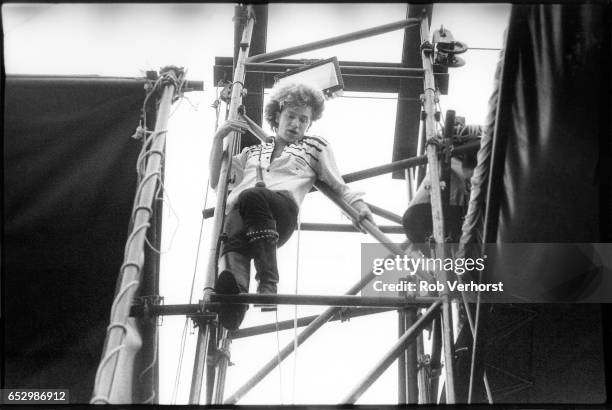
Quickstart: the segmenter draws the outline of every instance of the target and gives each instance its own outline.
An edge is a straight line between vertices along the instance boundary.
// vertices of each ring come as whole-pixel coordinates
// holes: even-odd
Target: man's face
[[[311,106],[290,106],[283,109],[282,112],[276,114],[276,119],[278,123],[277,135],[283,140],[288,143],[294,143],[301,139],[310,126],[311,125],[312,111]]]

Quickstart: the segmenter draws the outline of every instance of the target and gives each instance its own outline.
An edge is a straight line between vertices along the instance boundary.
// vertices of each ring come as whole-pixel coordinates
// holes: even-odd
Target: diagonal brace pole
[[[400,339],[398,339],[391,349],[380,361],[362,380],[359,385],[352,390],[342,402],[348,404],[353,404],[380,376],[402,352],[406,349],[406,345],[415,341],[419,331],[423,329],[428,323],[432,321],[441,305],[440,300],[431,305],[426,311],[404,334]]]
[[[294,351],[294,347],[300,345],[310,337],[316,331],[331,319],[335,315],[339,313],[341,309],[340,307],[331,307],[327,309],[306,327],[297,337],[296,343],[292,342],[288,344],[269,361],[265,365],[231,396],[225,402],[225,404],[234,404],[238,401],[256,385],[260,381],[274,369],[277,365]],[[345,293],[348,295],[355,295],[373,279],[377,276],[371,270],[370,273],[355,284]],[[401,246],[408,248],[408,240]]]
[[[336,45],[365,38],[401,29],[413,25],[418,25],[420,18],[412,18],[366,29],[345,34],[301,45],[267,53],[251,56],[247,61],[250,63],[271,61],[296,54],[316,50],[322,48]]]

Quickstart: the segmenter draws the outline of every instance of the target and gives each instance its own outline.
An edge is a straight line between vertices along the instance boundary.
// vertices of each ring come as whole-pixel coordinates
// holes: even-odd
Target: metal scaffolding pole
[[[241,338],[259,335],[284,330],[293,329],[295,325],[294,319],[288,320],[240,329],[232,332],[231,335],[233,340]],[[353,318],[358,317],[375,314],[388,312],[394,310],[394,308],[346,308],[346,309],[334,315],[329,321],[347,321]],[[310,316],[302,317],[297,319],[297,327],[305,327],[314,321],[319,315],[312,315]]]
[[[208,321],[198,321],[198,332],[196,350],[194,365],[192,375],[192,381],[189,398],[189,403],[194,404],[199,403],[203,382],[204,371],[206,366],[205,360],[199,359],[200,358],[206,357],[210,340],[210,329]]]
[[[215,302],[235,304],[288,305],[317,305],[343,307],[385,307],[404,308],[415,305],[423,307],[441,299],[434,296],[416,296],[394,297],[361,296],[349,295],[306,295],[284,294],[242,294],[229,295],[215,294],[211,296],[211,302]]]
[[[166,137],[168,120],[173,97],[177,86],[177,79],[184,74],[173,68],[162,74],[167,78],[162,81],[163,89],[159,103],[158,113],[146,167],[146,172],[138,188],[137,203],[134,204],[133,227],[126,244],[125,258],[122,266],[117,293],[111,309],[110,324],[107,332],[101,359],[94,384],[92,404],[105,404],[112,403],[116,396],[121,395],[120,390],[125,390],[126,386],[118,385],[115,378],[118,369],[119,355],[123,348],[129,326],[128,322],[131,305],[141,280],[141,270],[144,263],[144,247],[150,218],[152,213],[151,208],[160,174]]]
[[[248,294],[242,293],[233,295],[212,294],[209,303],[147,306],[147,314],[157,316],[188,315],[200,315],[208,309],[212,310],[221,303],[238,304],[264,304],[287,305],[312,305],[342,307],[361,307],[386,308],[402,308],[415,305],[425,307],[441,298],[432,296],[388,297],[365,297],[352,294],[340,295],[306,295],[284,294]],[[131,316],[140,317],[144,315],[144,306],[134,306],[131,310]],[[362,287],[377,275],[371,274],[363,279],[368,281]]]
[[[407,379],[406,356],[406,352],[402,351],[398,357],[398,404],[405,404],[407,397]],[[401,309],[398,312],[398,337],[401,337],[405,334],[406,330],[405,311]]]
[[[293,352],[296,345],[299,346],[335,315],[340,311],[340,307],[331,307],[327,309],[312,322],[297,336],[297,340],[288,344],[270,360],[254,375],[232,395],[226,400],[224,404],[234,404],[239,400],[278,365],[283,360]],[[354,295],[366,286],[375,276],[371,270],[368,275],[364,277],[350,288],[346,293],[348,295]],[[408,247],[408,241],[401,245],[404,249]],[[394,253],[388,256],[392,256],[396,253]]]
[[[424,71],[424,99],[423,103],[425,112],[426,150],[428,160],[431,183],[430,193],[433,228],[433,234],[436,244],[436,257],[444,258],[444,244],[445,234],[441,192],[440,185],[440,170],[438,156],[438,148],[436,144],[435,123],[435,82],[433,72],[433,47],[429,42],[429,29],[428,20],[425,15],[421,22],[421,53]],[[453,348],[452,321],[449,296],[447,290],[443,290],[440,294],[444,300],[442,306],[442,334],[445,362],[446,404],[455,404],[454,378],[453,371]],[[447,272],[442,268],[437,279],[443,283],[447,281]]]
[[[440,361],[441,353],[441,323],[440,318],[436,318],[432,324],[430,364],[430,375],[429,384],[430,402],[434,404],[438,404],[438,394],[439,380],[440,376],[439,371],[441,368],[441,359]]]
[[[225,209],[225,205],[228,189],[228,177],[231,164],[231,153],[235,150],[238,134],[234,132],[230,135],[225,146],[221,166],[217,194],[216,211],[214,215],[207,268],[204,283],[204,301],[209,300],[214,285],[216,273],[218,240],[221,234]],[[245,7],[246,18],[239,49],[231,92],[231,101],[229,107],[229,119],[233,120],[238,118],[238,109],[242,102],[243,87],[246,71],[245,64],[248,56],[255,19],[252,6]],[[199,399],[201,386],[197,382],[197,378],[195,374],[192,380],[192,388],[190,396],[190,404],[200,404],[192,399]],[[207,359],[207,350],[198,350],[195,360],[197,367],[200,362],[204,364]],[[211,332],[207,330],[204,335],[209,338]],[[202,331],[201,327],[198,331],[198,338]],[[206,367],[202,365],[202,371]],[[212,326],[209,322],[208,326]]]
[[[418,384],[418,366],[416,342],[418,341],[418,337],[414,338],[415,343],[411,343],[406,346],[405,354],[406,358],[406,369],[407,373],[406,380],[407,395],[406,402],[412,404],[418,404],[418,397],[419,393]],[[417,321],[417,308],[409,308],[405,310],[405,328],[411,328]],[[420,335],[420,329],[418,333],[416,336]]]
[[[379,362],[362,380],[346,397],[342,402],[346,404],[353,404],[378,378],[401,353],[405,349],[407,344],[413,342],[416,338],[418,332],[434,318],[434,314],[440,306],[442,302],[438,301],[431,305],[426,311],[405,333],[393,346],[391,349]]]
[[[407,27],[411,25],[418,24],[420,19],[406,19],[395,22],[358,31],[353,32],[297,46],[262,54],[251,56],[247,61],[251,63],[271,61],[296,54],[316,50],[322,48],[336,45],[361,39],[393,31]]]
[[[222,404],[225,387],[225,382],[228,366],[230,362],[230,350],[231,340],[230,335],[227,329],[222,330],[221,346],[219,350],[220,356],[218,364],[218,372],[217,377],[215,380],[212,404]]]
[[[430,402],[429,399],[430,396],[429,391],[429,384],[427,379],[427,375],[425,370],[425,366],[419,364],[418,371],[418,387],[419,385],[418,394],[418,404],[426,404]],[[425,355],[423,337],[422,331],[417,338],[416,342],[417,356],[417,363],[422,364]]]
[[[354,225],[350,224],[338,224],[316,223],[300,223],[300,231],[308,231],[331,232],[360,232]],[[402,226],[386,225],[379,225],[378,228],[384,233],[396,234],[400,234],[404,235],[404,229]],[[377,213],[375,212],[372,210],[373,213]]]
[[[361,180],[390,173],[395,171],[427,164],[428,162],[428,158],[426,154],[397,161],[387,164],[343,175],[343,179],[347,183],[355,182]],[[477,152],[480,146],[480,141],[478,141],[459,146],[453,149],[451,156],[456,156],[465,153]]]
[[[343,65],[342,64],[339,66],[343,76],[354,76],[377,75],[382,77],[419,78],[423,77],[423,68],[396,67]],[[304,67],[304,64],[290,63],[247,63],[247,72],[260,73],[283,73],[289,70]]]
[[[372,204],[368,202],[366,202],[372,213],[387,219],[393,222],[395,222],[401,225],[402,223],[402,217],[389,211],[385,209]]]

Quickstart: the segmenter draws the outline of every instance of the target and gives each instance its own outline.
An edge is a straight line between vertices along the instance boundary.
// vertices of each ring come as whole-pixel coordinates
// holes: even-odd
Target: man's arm
[[[245,121],[237,120],[228,120],[220,126],[214,136],[210,153],[209,162],[209,171],[210,185],[215,190],[218,184],[223,153],[223,140],[229,133],[234,131],[242,133],[248,130],[248,126]]]
[[[338,169],[332,150],[327,141],[321,140],[322,144],[318,164],[319,165],[318,176],[321,180],[330,186],[334,192],[338,194],[347,202],[357,210],[359,214],[358,220],[353,222],[358,228],[358,222],[367,219],[374,224],[372,213],[369,208],[361,198],[364,193],[352,191],[344,181]]]

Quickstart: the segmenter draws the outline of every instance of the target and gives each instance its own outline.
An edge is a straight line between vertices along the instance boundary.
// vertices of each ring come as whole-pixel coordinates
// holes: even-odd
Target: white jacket
[[[230,174],[230,193],[227,200],[226,213],[230,211],[235,204],[240,193],[248,188],[254,187],[261,154],[261,165],[263,169],[263,178],[267,188],[274,191],[288,191],[299,207],[317,179],[326,183],[350,205],[364,196],[362,192],[352,191],[342,178],[335,161],[329,142],[319,136],[305,136],[298,142],[285,146],[282,153],[270,163],[270,159],[275,145],[274,142],[244,148],[241,153],[233,157],[232,166]]]

